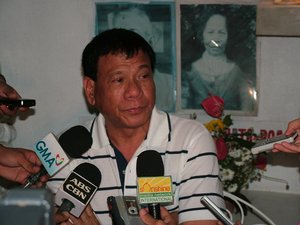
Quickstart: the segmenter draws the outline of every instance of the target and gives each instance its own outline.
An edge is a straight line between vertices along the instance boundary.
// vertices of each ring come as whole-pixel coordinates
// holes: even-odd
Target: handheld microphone
[[[34,145],[34,150],[37,155],[41,161],[43,165],[39,173],[31,175],[23,186],[24,189],[34,184],[39,180],[41,176],[48,174],[52,176],[70,162],[71,158],[78,158],[91,147],[92,143],[92,138],[90,132],[84,127],[79,125],[73,127],[66,131],[59,137],[58,142],[55,136],[50,132],[46,137],[39,141]]]
[[[14,99],[4,98],[0,98],[0,105],[5,105],[11,110],[15,109],[17,107],[31,107],[36,105],[36,101],[33,99]]]
[[[102,176],[100,171],[95,165],[88,163],[82,163],[75,168],[66,179],[65,181],[56,193],[55,200],[56,205],[60,206],[58,210],[59,213],[66,211],[72,214],[77,217],[79,217],[96,192],[100,184]]]
[[[138,156],[137,161],[136,169],[138,180],[138,199],[140,204],[148,204],[149,214],[153,216],[153,218],[157,219],[161,219],[160,207],[160,203],[173,203],[172,185],[171,176],[164,176],[164,167],[162,159],[160,155],[157,151],[152,150],[148,150],[143,152]]]

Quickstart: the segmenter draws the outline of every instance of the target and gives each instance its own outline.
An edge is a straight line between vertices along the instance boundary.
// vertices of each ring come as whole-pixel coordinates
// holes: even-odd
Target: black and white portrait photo
[[[162,1],[159,3],[140,4],[136,3],[96,3],[96,33],[98,33],[108,29],[117,28],[122,28],[134,31],[141,35],[153,48],[156,54],[156,67],[154,73],[154,79],[156,86],[156,106],[163,111],[172,112],[175,110],[176,98],[176,75],[175,34],[175,8],[174,4],[169,2],[165,3]]]
[[[179,7],[180,11],[180,35],[181,41],[180,54],[181,76],[181,109],[201,109],[201,102],[210,95],[216,95],[224,99],[225,103],[225,110],[242,112],[248,115],[254,115],[257,105],[256,46],[256,5],[222,4],[185,4],[183,0]]]

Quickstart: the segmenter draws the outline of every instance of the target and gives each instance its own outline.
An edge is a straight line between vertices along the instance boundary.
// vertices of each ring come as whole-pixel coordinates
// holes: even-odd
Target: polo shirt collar
[[[155,107],[154,107],[151,118],[149,130],[147,135],[147,139],[145,141],[147,146],[158,146],[165,142],[167,142],[171,140],[171,126],[169,117],[168,113],[161,111],[160,111]]]
[[[164,142],[167,142],[171,140],[171,127],[170,123],[169,114],[165,112],[161,111],[160,111],[155,107],[154,107],[152,112],[149,130],[147,137],[144,144],[148,146],[156,146],[160,145]],[[105,120],[102,114],[99,114],[95,119],[93,126],[92,131],[93,144],[92,147],[100,146],[102,148],[106,146],[110,145],[110,143],[108,137],[106,133],[105,125]]]

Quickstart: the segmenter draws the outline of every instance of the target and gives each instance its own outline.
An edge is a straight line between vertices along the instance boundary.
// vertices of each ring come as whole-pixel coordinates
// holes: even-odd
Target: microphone
[[[100,184],[102,176],[100,171],[95,165],[88,163],[82,163],[75,168],[66,179],[57,192],[55,197],[55,201],[56,205],[60,206],[57,212],[61,213],[65,211],[69,212],[75,216],[79,217],[92,198],[96,192]]]
[[[160,203],[173,203],[172,185],[172,181],[170,176],[164,176],[164,167],[162,159],[160,155],[157,151],[153,150],[148,150],[143,152],[138,156],[137,161],[136,169],[138,180],[138,199],[140,204],[148,204],[149,214],[153,216],[153,218],[157,219],[161,219],[160,207]]]
[[[16,99],[4,98],[0,98],[0,105],[6,105],[10,110],[14,110],[17,107],[31,107],[36,105],[36,101],[33,99]]]
[[[34,145],[34,151],[37,155],[41,161],[43,165],[39,173],[31,175],[23,186],[24,189],[34,184],[39,180],[41,176],[48,174],[52,176],[70,162],[71,158],[78,158],[91,147],[93,141],[90,132],[84,127],[79,125],[71,128],[66,131],[59,137],[58,142],[54,134],[50,133],[45,137]]]

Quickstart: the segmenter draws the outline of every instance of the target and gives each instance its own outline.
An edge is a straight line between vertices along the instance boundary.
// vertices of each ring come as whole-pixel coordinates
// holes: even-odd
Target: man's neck
[[[110,140],[119,150],[123,155],[127,161],[131,161],[130,160],[136,151],[140,146],[144,140],[147,134],[146,130],[140,128],[138,129],[120,129],[114,130],[116,129],[111,129],[107,130],[107,133]]]

